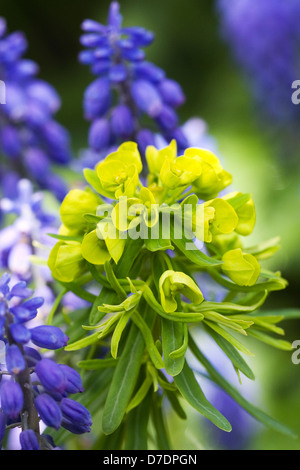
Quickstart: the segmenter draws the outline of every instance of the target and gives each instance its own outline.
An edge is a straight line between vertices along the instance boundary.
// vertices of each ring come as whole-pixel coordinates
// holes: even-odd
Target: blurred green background
[[[182,123],[190,117],[199,116],[207,122],[209,133],[216,139],[225,168],[233,174],[233,186],[238,190],[252,193],[257,209],[257,226],[249,241],[249,245],[277,236],[281,237],[281,249],[267,266],[280,271],[289,282],[287,290],[271,294],[265,308],[299,307],[300,252],[298,248],[300,229],[300,147],[290,145],[276,130],[266,126],[258,117],[257,108],[251,96],[248,86],[239,69],[232,59],[227,45],[221,40],[219,21],[215,11],[215,3],[211,0],[152,0],[148,2],[137,0],[121,0],[121,8],[125,25],[141,25],[155,33],[156,40],[147,50],[147,58],[165,70],[169,78],[177,80],[184,89],[187,100],[179,111]],[[74,155],[87,145],[87,133],[89,124],[83,120],[82,99],[85,88],[93,80],[88,68],[78,64],[80,25],[85,18],[91,18],[102,22],[106,21],[110,1],[90,0],[85,2],[81,0],[1,0],[0,15],[7,18],[9,31],[20,30],[25,32],[29,45],[27,57],[36,61],[40,67],[40,77],[51,83],[58,91],[62,99],[62,106],[56,118],[70,131]],[[255,343],[256,358],[251,364],[260,385],[261,393],[260,400],[265,410],[291,427],[300,435],[300,366],[292,363],[290,353],[282,352]],[[260,427],[258,432],[248,444],[250,449],[300,449],[300,439],[295,441]],[[300,338],[300,320],[283,323],[287,339],[292,342]]]

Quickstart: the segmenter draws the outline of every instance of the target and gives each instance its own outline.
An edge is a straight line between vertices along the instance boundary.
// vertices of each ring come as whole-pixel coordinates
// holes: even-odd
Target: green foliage
[[[85,171],[85,177],[96,193],[91,196],[90,190],[73,190],[63,203],[61,233],[48,261],[55,278],[63,288],[49,319],[55,322],[63,322],[65,317],[55,312],[64,294],[70,290],[91,303],[91,309],[74,312],[68,318],[67,333],[71,340],[65,349],[82,370],[88,391],[84,398],[101,425],[94,428],[95,448],[147,449],[150,441],[158,449],[172,449],[172,440],[166,425],[166,402],[182,420],[186,418],[185,408],[187,404],[224,431],[230,432],[231,424],[206,398],[201,387],[201,380],[189,364],[188,351],[205,367],[209,377],[258,420],[279,431],[293,435],[290,430],[245,400],[235,388],[216,371],[190,335],[191,328],[205,330],[223,351],[236,372],[254,380],[254,374],[244,357],[254,355],[244,340],[249,336],[280,349],[291,351],[291,344],[275,335],[283,335],[283,330],[277,324],[286,317],[295,318],[296,312],[263,312],[262,307],[270,292],[286,288],[287,283],[278,272],[271,272],[261,268],[260,261],[272,255],[279,248],[277,239],[246,249],[242,237],[251,233],[255,219],[254,202],[249,194],[232,193],[222,198],[217,194],[231,182],[231,175],[224,170],[215,155],[200,149],[188,149],[184,156],[176,157],[176,143],[160,151],[152,147],[147,150],[147,160],[149,165],[148,186],[144,187],[139,177],[143,166],[135,143],[126,143],[92,170]],[[215,281],[216,295],[221,285],[227,293],[223,302],[205,298],[205,275]],[[175,236],[182,221],[178,217],[182,208],[188,208],[187,219],[192,225],[181,237]],[[162,222],[166,213],[169,217],[170,232],[164,235]],[[156,228],[157,238],[142,238]],[[101,196],[111,197],[111,204],[102,201]],[[197,218],[198,208],[203,217]],[[124,207],[122,198],[128,196]],[[76,210],[80,223],[76,224]]]

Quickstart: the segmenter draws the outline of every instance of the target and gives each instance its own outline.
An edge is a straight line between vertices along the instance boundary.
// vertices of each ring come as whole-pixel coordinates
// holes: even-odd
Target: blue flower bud
[[[145,80],[140,79],[133,82],[131,89],[132,96],[136,104],[140,110],[146,113],[151,117],[157,116],[160,112],[162,108],[162,102],[159,94],[156,88],[149,82]]]
[[[165,75],[165,72],[160,68],[150,62],[144,61],[144,62],[136,64],[134,68],[136,78],[139,79],[144,79],[152,82],[157,83],[164,79]]]
[[[84,390],[80,375],[77,371],[67,365],[63,364],[62,363],[59,367],[62,369],[67,381],[66,393],[72,393],[70,394],[76,393],[80,393],[84,391]]]
[[[27,284],[25,281],[21,281],[13,286],[10,293],[12,298],[14,296],[21,298],[27,298],[32,295],[33,291],[32,289],[27,288]]]
[[[110,83],[108,79],[104,78],[99,78],[90,84],[86,90],[84,96],[84,104],[85,118],[91,120],[100,117],[109,109],[111,101]]]
[[[136,140],[138,144],[140,151],[144,154],[148,145],[154,145],[155,142],[153,133],[149,130],[147,129],[143,129],[139,131],[136,137]]]
[[[120,105],[115,107],[111,115],[111,124],[113,132],[117,137],[121,137],[123,139],[127,139],[133,134],[134,130],[134,120],[131,112],[129,108],[125,105]]]
[[[144,51],[135,47],[128,47],[127,45],[120,43],[122,44],[119,44],[121,51],[122,58],[128,61],[133,61],[133,62],[137,61],[141,61],[145,58],[145,54]]]
[[[1,444],[3,439],[5,435],[6,430],[6,426],[7,418],[5,414],[0,409],[0,447],[1,449]]]
[[[61,409],[63,414],[63,418],[77,425],[87,426],[91,426],[92,424],[91,416],[89,412],[82,404],[75,401],[69,398],[63,398],[60,404]]]
[[[71,421],[63,417],[62,421],[61,426],[74,434],[83,434],[91,431],[91,429],[90,425],[86,424],[79,424]]]
[[[109,122],[106,119],[102,118],[94,121],[91,126],[89,132],[89,146],[97,152],[108,146],[110,142],[110,138],[111,134]]]
[[[4,154],[14,158],[15,157],[16,157],[20,154],[21,150],[21,144],[18,129],[12,126],[6,126],[1,129],[0,133],[0,137],[2,150]]]
[[[30,429],[28,429],[21,432],[19,438],[22,450],[40,450],[38,439],[34,431]]]
[[[0,392],[1,402],[1,407],[3,411],[7,416],[13,420],[17,418],[23,407],[24,401],[23,393],[21,388],[19,384],[13,381],[6,381],[1,384]]]
[[[114,83],[118,83],[123,81],[126,80],[128,74],[126,66],[123,64],[116,64],[112,66],[111,65],[109,72],[109,77],[110,81]]]
[[[36,148],[30,148],[24,152],[24,160],[27,170],[28,168],[29,173],[33,175],[37,179],[41,180],[41,176],[48,172],[50,167],[50,162],[48,157],[45,152],[40,149]]]
[[[156,118],[157,121],[163,130],[168,131],[169,131],[175,128],[178,124],[178,117],[176,113],[171,107],[164,105],[161,110],[159,114]]]
[[[6,349],[6,363],[7,369],[10,373],[17,374],[18,374],[25,369],[26,365],[23,355],[18,346],[14,344],[10,345],[8,345]]]
[[[43,325],[30,329],[31,337],[32,342],[36,345],[40,347],[53,350],[63,348],[67,343],[69,338],[65,335],[61,329],[55,326],[47,325]]]
[[[44,303],[44,299],[41,297],[34,297],[34,298],[27,300],[24,303],[23,301],[22,307],[23,307],[29,310],[36,310],[41,307]]]
[[[173,107],[177,107],[181,105],[185,102],[185,96],[181,87],[176,81],[169,79],[164,79],[159,83],[158,88],[164,102],[169,105]]]
[[[56,401],[49,395],[44,393],[39,395],[35,398],[35,406],[38,412],[40,417],[45,424],[58,430],[60,427],[62,419],[62,413],[60,408]]]
[[[31,320],[36,317],[37,313],[37,310],[30,310],[26,308],[24,308],[21,304],[20,306],[12,307],[10,309],[11,313],[13,313],[18,322],[23,323],[24,323]]]
[[[33,367],[43,358],[37,350],[27,346],[24,346],[24,355],[26,359],[28,367]]]
[[[67,384],[64,374],[62,370],[54,361],[50,359],[45,358],[38,362],[36,366],[35,371],[41,383],[47,391],[54,392],[58,392],[62,393],[65,391]]]
[[[9,326],[9,328],[10,332],[13,338],[16,343],[26,344],[30,341],[31,335],[30,331],[21,323],[14,323]]]

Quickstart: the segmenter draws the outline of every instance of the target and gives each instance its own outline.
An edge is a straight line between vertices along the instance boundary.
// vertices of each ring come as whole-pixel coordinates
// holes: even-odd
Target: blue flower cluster
[[[28,281],[32,279],[33,275],[32,264],[29,258],[33,255],[43,257],[43,250],[37,246],[37,242],[41,246],[51,246],[51,238],[45,234],[57,231],[57,218],[54,214],[47,212],[43,209],[44,195],[42,191],[34,192],[32,183],[26,179],[20,179],[17,183],[15,189],[17,195],[14,199],[6,198],[0,199],[0,209],[3,215],[9,214],[16,217],[14,221],[0,230],[0,270],[7,270],[17,278]],[[47,283],[51,278],[49,270],[41,267],[39,270],[40,275]]]
[[[42,325],[31,328],[25,325],[37,316],[38,310],[43,305],[43,297],[32,297],[33,292],[23,280],[10,288],[10,276],[5,273],[0,279],[0,338],[5,344],[5,368],[0,370],[0,397],[1,401],[0,418],[0,443],[2,442],[6,431],[6,425],[14,424],[21,427],[20,442],[22,450],[33,450],[45,448],[53,448],[48,437],[40,434],[39,429],[39,418],[46,425],[52,427],[57,430],[62,427],[75,434],[81,434],[90,431],[92,423],[89,411],[80,403],[72,399],[67,395],[83,392],[82,382],[79,374],[72,368],[64,364],[58,364],[52,359],[42,356],[37,348],[45,348],[49,350],[56,350],[65,347],[69,338],[57,327],[49,325]]]
[[[96,80],[89,85],[85,92],[84,99],[84,108],[85,118],[92,122],[89,133],[89,145],[92,150],[97,153],[97,158],[107,153],[107,149],[112,149],[125,140],[135,140],[138,144],[142,154],[147,145],[154,145],[157,131],[167,142],[176,138],[179,148],[185,148],[189,145],[187,139],[180,125],[176,109],[185,102],[185,97],[180,85],[175,81],[167,78],[164,71],[152,63],[145,60],[145,54],[142,48],[152,43],[155,35],[141,27],[122,27],[122,19],[118,2],[111,2],[107,26],[92,20],[85,20],[82,25],[84,33],[81,37],[81,44],[87,48],[80,53],[79,59],[82,64],[89,65],[93,74],[97,76]]]
[[[6,24],[4,19],[0,17],[0,79],[5,85],[5,103],[0,105],[0,147],[2,155],[1,159],[0,176],[1,181],[6,180],[8,171],[10,179],[13,175],[29,176],[36,181],[41,188],[51,190],[61,201],[66,192],[66,184],[58,175],[51,170],[51,164],[65,165],[71,160],[69,136],[65,128],[58,123],[53,117],[60,107],[60,99],[54,88],[44,81],[37,78],[38,68],[36,62],[22,58],[27,49],[27,41],[22,32],[6,33]]]
[[[300,71],[299,51],[300,43],[300,25],[299,21],[300,9],[300,2],[296,0],[285,1],[281,0],[218,0],[218,7],[223,37],[229,44],[236,61],[242,68],[260,107],[262,114],[273,120],[270,122],[285,124],[299,118],[299,107],[292,104],[291,98],[292,92],[291,88],[293,81],[299,79]]]

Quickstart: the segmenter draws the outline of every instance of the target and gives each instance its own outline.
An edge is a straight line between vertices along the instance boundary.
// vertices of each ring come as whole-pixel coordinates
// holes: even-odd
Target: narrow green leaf
[[[271,346],[281,350],[290,351],[293,349],[292,344],[287,341],[280,339],[274,338],[260,331],[254,329],[250,329],[248,334],[263,342]]]
[[[147,394],[150,388],[153,384],[152,380],[150,376],[147,376],[140,387],[137,391],[136,393],[129,403],[128,407],[127,408],[127,413],[129,412],[136,407],[143,401]]]
[[[156,434],[156,445],[159,450],[171,450],[172,448],[170,441],[168,430],[167,430],[160,400],[156,397],[153,399],[151,411],[152,413],[152,419],[154,427]]]
[[[164,363],[155,344],[151,331],[147,324],[140,314],[136,310],[132,315],[132,321],[136,324],[143,336],[146,346],[147,350],[152,361],[156,368],[160,369],[164,368]]]
[[[187,418],[187,416],[178,399],[177,394],[172,391],[166,390],[165,392],[168,399],[173,409],[176,413],[181,419],[186,420]]]
[[[83,236],[77,236],[71,235],[73,236],[68,235],[64,235],[49,233],[46,234],[51,237],[59,240],[70,241],[76,241],[80,242],[83,240]]]
[[[90,359],[79,361],[77,364],[77,366],[83,369],[90,370],[96,370],[114,367],[116,367],[117,363],[118,360],[117,360],[113,358],[109,358],[105,359]]]
[[[231,344],[241,352],[249,356],[254,356],[254,354],[239,341],[227,331],[225,329],[213,322],[207,321],[205,319],[205,324],[220,335],[227,341]]]
[[[297,435],[289,428],[275,419],[271,417],[249,402],[228,382],[219,374],[212,365],[206,357],[205,357],[196,344],[191,335],[189,337],[189,346],[191,350],[194,355],[204,366],[214,382],[217,384],[248,412],[252,416],[267,426],[277,431],[287,435],[294,438],[297,438]]]
[[[112,288],[117,294],[121,301],[127,298],[127,294],[123,288],[120,284],[113,270],[112,266],[110,262],[106,261],[104,265],[105,272],[108,280]]]
[[[127,312],[124,312],[114,330],[111,341],[111,355],[112,355],[114,359],[116,359],[118,354],[118,349],[121,336],[129,320],[131,315],[131,311]]]
[[[230,432],[232,428],[230,424],[226,418],[207,400],[202,390],[195,377],[193,372],[185,362],[183,369],[180,374],[174,377],[174,380],[180,392],[187,402],[200,413],[215,424],[219,428],[226,432]]]
[[[73,343],[67,345],[64,349],[67,351],[75,351],[86,347],[98,341],[99,332],[96,332],[79,340]]]
[[[92,308],[90,312],[89,321],[91,325],[95,325],[99,323],[106,314],[105,312],[99,312],[98,307],[103,305],[104,304],[118,304],[119,300],[117,294],[112,290],[105,287],[103,287],[100,293],[94,302]]]
[[[125,450],[148,450],[148,427],[150,412],[152,393],[150,390],[147,395],[140,405],[132,410],[128,415],[126,423],[126,427]]]
[[[184,354],[178,357],[172,357],[171,354],[182,346],[184,339],[184,324],[180,322],[176,322],[169,320],[161,318],[161,324],[162,328],[161,330],[162,340],[163,354],[165,366],[166,371],[169,375],[174,376],[179,374],[184,366],[185,358]]]
[[[208,256],[201,252],[192,241],[181,239],[176,239],[172,237],[172,241],[175,246],[191,261],[197,265],[201,267],[208,267],[217,266],[223,264],[223,262]],[[192,249],[187,249],[186,243],[188,243]]]
[[[143,337],[137,326],[133,324],[130,329],[129,334],[126,340],[125,346],[119,359],[112,381],[104,408],[102,421],[103,433],[109,434],[119,427],[124,417],[130,399],[136,384],[142,361],[145,345]],[[153,324],[154,318],[151,312],[147,311],[145,320],[148,326]]]
[[[246,362],[236,349],[235,347],[219,334],[213,330],[206,328],[211,336],[214,340],[227,356],[230,360],[235,368],[239,370],[247,377],[252,380],[255,380],[255,376],[253,372]]]

